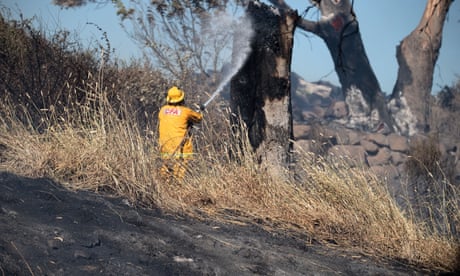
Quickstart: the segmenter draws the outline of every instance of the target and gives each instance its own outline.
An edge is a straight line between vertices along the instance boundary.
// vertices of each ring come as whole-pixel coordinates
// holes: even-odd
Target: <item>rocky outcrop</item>
[[[410,180],[406,165],[410,152],[410,147],[420,139],[429,139],[428,137],[418,136],[411,138],[395,134],[369,133],[348,129],[337,124],[331,124],[307,126],[300,124],[293,125],[296,138],[294,150],[302,153],[311,152],[325,156],[330,160],[334,157],[351,166],[358,166],[371,171],[384,183],[386,183],[389,191],[401,206],[405,206],[410,200],[413,204],[422,197],[431,197],[434,192],[432,187],[418,180]],[[444,164],[449,164],[445,175],[449,174],[453,185],[460,185],[460,164],[459,160],[460,154],[458,150],[459,143],[447,141],[441,141],[439,147]],[[325,135],[319,137],[317,133],[324,133]]]
[[[294,90],[292,94],[294,115],[294,125],[293,129],[296,142],[295,149],[329,155],[342,158],[354,166],[366,166],[383,179],[388,181],[394,192],[398,193],[401,186],[401,182],[406,175],[405,164],[409,156],[411,146],[429,137],[421,135],[408,135],[411,131],[405,131],[400,134],[390,132],[383,123],[371,130],[364,130],[358,127],[353,127],[348,117],[350,109],[340,93],[335,92],[339,89],[329,85],[322,83],[316,85],[302,80],[295,80],[293,86]],[[440,137],[438,146],[443,160],[447,160],[452,168],[452,179],[455,185],[460,185],[460,153],[459,149],[460,143],[455,139]]]
[[[294,124],[293,128],[294,138],[294,152],[314,154],[322,157],[329,162],[336,162],[370,171],[383,182],[399,206],[404,210],[422,220],[431,221],[432,230],[441,233],[457,235],[457,209],[445,204],[446,201],[455,203],[457,190],[460,185],[460,163],[459,138],[445,135],[429,136],[415,133],[415,120],[403,97],[389,103],[394,122],[394,132],[387,124],[375,117],[366,118],[366,107],[358,96],[356,101],[347,100],[340,96],[339,89],[323,83],[315,84],[297,80],[298,85],[293,87],[292,100]]]

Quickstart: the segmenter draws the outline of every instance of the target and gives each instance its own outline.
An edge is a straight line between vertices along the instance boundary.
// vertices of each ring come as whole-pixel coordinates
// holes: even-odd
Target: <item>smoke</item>
[[[376,109],[371,109],[365,100],[362,91],[353,85],[347,92],[347,97],[346,95],[345,101],[348,107],[348,120],[347,124],[349,127],[366,130],[372,129],[375,126],[380,122],[379,114]]]
[[[414,114],[412,113],[405,97],[401,95],[401,91],[399,96],[392,99],[388,104],[388,106],[392,114],[395,121],[396,126],[400,135],[412,136],[417,133],[416,126],[417,120]]]
[[[223,70],[223,75],[219,84],[215,91],[211,94],[210,98],[202,105],[205,107],[219,94],[221,93],[223,89],[244,64],[251,51],[251,40],[254,32],[252,28],[251,20],[245,15],[240,18],[236,19],[225,13],[218,13],[213,18],[210,23],[214,32],[221,33],[231,33],[233,40],[231,52],[232,53],[231,60],[231,66],[225,70]]]

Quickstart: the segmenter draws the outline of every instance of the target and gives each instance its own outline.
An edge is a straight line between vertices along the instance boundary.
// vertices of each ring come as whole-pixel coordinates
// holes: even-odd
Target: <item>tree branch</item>
[[[288,10],[286,9],[292,10],[292,8],[283,0],[269,0],[270,3],[276,7],[280,9],[281,9]]]
[[[297,23],[297,27],[305,31],[313,33],[321,37],[320,28],[320,26],[318,22],[304,19],[300,17]]]
[[[319,36],[320,36],[320,32],[319,23],[314,21],[304,19],[300,17],[299,18],[296,23],[296,26],[305,31],[313,33]],[[269,0],[270,3],[276,7],[283,10],[294,10],[283,0]]]

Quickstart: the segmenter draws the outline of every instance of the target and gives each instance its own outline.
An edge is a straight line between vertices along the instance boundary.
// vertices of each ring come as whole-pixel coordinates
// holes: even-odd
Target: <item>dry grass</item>
[[[207,215],[216,219],[242,223],[259,222],[266,227],[299,232],[315,240],[326,241],[370,255],[398,258],[434,269],[450,271],[458,268],[458,233],[434,231],[433,221],[419,221],[411,210],[404,212],[398,207],[381,182],[365,168],[351,167],[341,159],[325,160],[304,152],[298,152],[297,174],[303,177],[281,179],[261,171],[249,152],[244,131],[238,135],[232,134],[228,112],[217,112],[215,105],[199,130],[194,130],[198,147],[198,155],[186,180],[177,182],[164,182],[159,178],[158,169],[160,165],[155,136],[145,134],[146,129],[155,129],[156,122],[139,122],[143,116],[139,110],[149,113],[144,118],[152,118],[161,95],[169,85],[167,80],[152,69],[136,65],[126,68],[121,75],[116,67],[104,77],[102,63],[99,67],[90,53],[68,50],[73,43],[67,39],[67,33],[58,33],[55,38],[62,46],[56,48],[29,27],[26,32],[3,20],[1,26],[3,36],[11,45],[7,60],[1,69],[8,78],[1,83],[2,94],[5,98],[0,99],[0,169],[31,177],[49,177],[71,189],[83,189],[123,196],[134,204],[146,206],[158,206],[170,212],[184,212],[194,216]],[[459,189],[443,181],[449,187],[450,197],[443,197],[440,206],[450,206],[444,209],[421,202],[442,215],[448,209],[454,216],[449,222],[460,228]],[[419,155],[413,152],[416,161],[411,168],[431,177],[433,172],[425,169],[437,166],[434,150],[428,156],[426,147],[421,145]],[[436,120],[455,117],[435,109],[433,120],[444,123],[435,126],[437,130],[452,129],[459,134],[458,125],[454,119]],[[111,97],[104,88],[104,78],[111,88]],[[137,103],[130,104],[127,95],[138,99]],[[118,98],[116,106],[107,98]],[[31,78],[29,71],[42,78]],[[458,106],[458,97],[454,97],[453,105]],[[204,89],[193,89],[186,86],[187,91]]]
[[[2,115],[0,119],[0,143],[6,147],[2,154],[4,161],[0,166],[1,169],[34,177],[49,177],[57,180],[72,189],[84,189],[98,191],[108,191],[117,195],[125,196],[134,202],[140,199],[146,203],[154,203],[156,198],[155,185],[155,178],[151,173],[156,171],[155,158],[151,158],[148,145],[149,141],[142,135],[136,124],[126,117],[127,109],[121,114],[112,109],[104,92],[96,93],[89,97],[87,102],[77,106],[66,114],[55,117],[52,112],[44,117],[46,129],[40,132],[33,127],[29,120],[24,120],[28,113],[24,107],[22,116],[17,116],[19,110],[6,101],[1,102]]]
[[[246,149],[245,143],[236,147],[235,137],[230,132],[230,124],[225,114],[213,116],[213,120],[220,120],[218,129],[204,121],[201,130],[194,130],[200,146],[199,154],[186,180],[172,183],[161,181],[157,173],[159,166],[155,140],[144,135],[132,118],[129,105],[116,112],[107,101],[105,92],[95,85],[87,91],[89,100],[63,116],[56,118],[51,114],[45,117],[47,128],[40,132],[31,125],[15,117],[20,107],[9,104],[7,100],[2,100],[0,123],[0,144],[5,148],[0,155],[0,169],[23,175],[35,177],[50,177],[72,189],[84,189],[96,191],[105,191],[125,197],[134,203],[146,206],[158,206],[172,212],[184,212],[195,215],[204,214],[221,220],[258,221],[269,227],[305,233],[316,240],[333,241],[343,247],[352,248],[371,255],[399,258],[420,265],[443,270],[455,270],[458,246],[453,236],[443,236],[426,230],[424,226],[402,212],[379,180],[367,170],[360,168],[351,168],[339,159],[327,162],[304,152],[298,152],[298,173],[305,176],[301,180],[283,179],[260,173],[256,164]]]

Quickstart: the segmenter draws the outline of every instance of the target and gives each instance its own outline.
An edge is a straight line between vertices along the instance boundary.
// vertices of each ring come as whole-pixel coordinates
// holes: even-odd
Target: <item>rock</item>
[[[346,117],[348,115],[348,111],[346,103],[343,101],[335,101],[337,102],[333,102],[326,113],[327,116],[330,116],[338,119]]]
[[[349,140],[349,144],[351,145],[355,145],[360,144],[362,137],[363,136],[359,133],[355,131],[349,131],[348,134]]]
[[[75,250],[74,253],[74,258],[78,259],[80,258],[87,259],[87,260],[91,259],[91,254],[83,250]]]
[[[395,166],[389,165],[375,165],[377,166],[372,166],[370,167],[371,171],[377,175],[380,179],[386,182],[391,182],[395,180],[399,177],[399,172]]]
[[[376,155],[379,150],[379,147],[374,143],[370,141],[366,140],[362,140],[360,143],[363,148],[365,149],[368,154],[372,155]]]
[[[55,239],[51,239],[47,241],[48,248],[49,246],[50,248],[55,250],[60,248],[62,245],[62,241],[59,239],[53,238]]]
[[[86,242],[81,245],[87,248],[93,248],[99,246],[101,246],[101,240],[98,238],[96,237],[91,239],[88,241],[84,241]]]
[[[315,106],[312,108],[312,112],[317,116],[315,117],[322,118],[326,115],[326,110],[323,108],[319,106]]]
[[[384,146],[388,147],[389,146],[387,136],[384,135],[379,133],[371,133],[367,135],[365,139],[369,141],[373,142],[380,146]]]
[[[311,128],[313,128],[309,125],[303,124],[298,124],[293,126],[293,134],[296,139],[308,139],[311,132]]]
[[[409,145],[411,146],[417,144],[419,144],[424,141],[428,139],[428,137],[422,134],[417,134],[415,135],[410,137],[409,140]]]
[[[337,141],[337,144],[358,145],[359,145],[361,139],[360,138],[356,133],[356,132],[349,130],[345,128],[337,128],[335,129],[330,129],[328,133],[331,135],[335,136]]]
[[[409,149],[409,145],[406,137],[395,134],[391,134],[387,136],[388,142],[388,143],[391,150],[400,152],[404,153],[408,153]]]
[[[369,156],[368,155],[367,160],[370,166],[384,165],[389,164],[391,157],[391,151],[387,148],[384,147],[380,148],[376,156]]]
[[[317,119],[318,118],[317,114],[313,113],[315,112],[309,111],[305,111],[303,112],[302,113],[302,120],[306,121],[314,119]]]
[[[354,165],[362,165],[366,164],[366,152],[362,146],[356,145],[335,145],[329,150],[329,154],[344,160],[346,162],[353,166]]]
[[[327,127],[321,127],[319,133],[320,131],[320,136],[324,137],[322,138],[325,139],[336,139],[338,134],[339,130],[333,128]]]
[[[396,166],[397,166],[404,163],[407,159],[407,155],[404,154],[400,152],[391,152],[391,156],[392,164]]]

